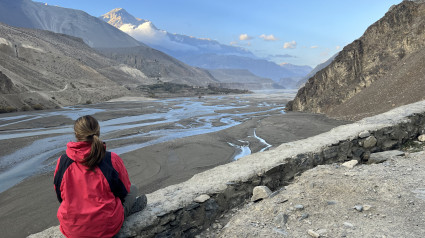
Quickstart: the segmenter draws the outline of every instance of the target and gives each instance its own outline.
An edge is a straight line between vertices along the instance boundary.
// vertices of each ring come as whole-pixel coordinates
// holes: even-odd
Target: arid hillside
[[[294,100],[288,104],[288,110],[324,113],[336,117],[355,120],[368,116],[378,114],[394,107],[422,100],[424,99],[425,83],[423,49],[425,45],[425,4],[418,1],[404,1],[389,10],[384,17],[369,27],[362,37],[345,47],[335,58],[333,62],[310,78],[304,87],[300,89]]]
[[[8,111],[53,108],[53,107],[102,101],[129,94],[128,86],[152,83],[141,71],[119,63],[100,55],[78,38],[46,31],[12,27],[4,24],[0,24],[0,106],[2,111]]]

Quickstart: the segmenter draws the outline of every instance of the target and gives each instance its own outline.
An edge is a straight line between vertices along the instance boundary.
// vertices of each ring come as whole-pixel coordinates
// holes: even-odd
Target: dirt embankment
[[[387,160],[383,163],[367,165],[363,164],[350,169],[339,164],[321,165],[305,172],[294,179],[293,183],[274,193],[271,197],[255,203],[250,202],[226,214],[198,237],[387,237],[425,237],[425,184],[425,151],[417,152],[417,148],[424,150],[425,144],[416,142],[416,151],[407,145],[406,152],[401,156],[396,156],[383,152],[382,157]]]

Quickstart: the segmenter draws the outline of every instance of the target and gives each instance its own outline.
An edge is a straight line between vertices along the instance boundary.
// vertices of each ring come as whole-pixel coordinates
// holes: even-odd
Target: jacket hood
[[[84,142],[68,142],[67,147],[66,153],[68,157],[77,162],[81,162],[86,156],[87,158],[90,153],[91,149],[91,142],[87,142],[83,141]]]

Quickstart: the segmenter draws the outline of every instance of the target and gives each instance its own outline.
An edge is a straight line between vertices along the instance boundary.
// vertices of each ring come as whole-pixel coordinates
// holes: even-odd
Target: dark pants
[[[124,216],[125,218],[129,216],[130,214],[131,209],[133,205],[136,200],[136,198],[138,191],[137,187],[133,185],[132,184],[129,192],[125,198],[125,202],[123,203],[124,211]]]

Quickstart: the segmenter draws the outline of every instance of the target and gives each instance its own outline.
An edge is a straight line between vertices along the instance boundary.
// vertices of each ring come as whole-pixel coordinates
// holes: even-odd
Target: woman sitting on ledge
[[[141,211],[146,206],[147,200],[145,195],[136,198],[138,188],[130,183],[128,174],[121,158],[115,153],[106,151],[104,143],[99,139],[100,129],[98,121],[91,116],[82,116],[75,121],[74,130],[77,142],[68,142],[66,152],[58,160],[54,177],[54,185],[60,205],[57,214],[60,225],[60,231],[67,237],[112,237],[118,233],[122,226],[124,218],[135,212]]]

